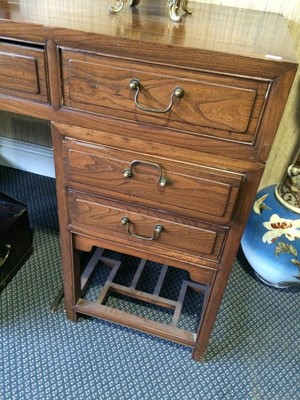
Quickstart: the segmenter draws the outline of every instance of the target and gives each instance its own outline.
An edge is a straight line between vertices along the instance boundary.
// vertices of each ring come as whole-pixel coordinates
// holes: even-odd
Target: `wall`
[[[47,147],[52,147],[50,127],[50,122],[29,117],[18,114],[11,113],[0,111],[0,137],[6,137],[4,138],[14,139]]]
[[[260,186],[263,187],[273,183],[278,183],[282,178],[285,173],[287,166],[291,164],[300,147],[300,68],[299,68],[289,99],[287,106],[277,133],[276,139],[266,166],[266,169]],[[292,38],[299,61],[300,61],[300,0],[215,0],[193,0],[203,3],[215,4],[243,8],[280,13],[284,15]]]

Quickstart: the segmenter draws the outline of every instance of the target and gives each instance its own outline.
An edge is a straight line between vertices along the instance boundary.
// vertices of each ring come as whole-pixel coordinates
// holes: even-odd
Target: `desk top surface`
[[[6,36],[17,37],[12,30],[7,29],[13,20],[18,26],[28,24],[28,29],[24,31],[25,40],[42,40],[42,32],[53,30],[62,32],[61,28],[69,32],[76,31],[81,33],[82,41],[85,41],[85,34],[94,34],[100,41],[102,37],[111,36],[141,42],[148,42],[184,48],[205,50],[261,59],[269,59],[297,63],[295,53],[286,24],[282,15],[249,10],[190,2],[193,13],[184,15],[181,23],[174,23],[169,17],[165,0],[142,0],[137,7],[129,7],[130,1],[125,4],[123,10],[116,14],[109,13],[109,7],[115,4],[115,0],[18,0],[11,1],[0,0],[0,36]],[[44,33],[45,41],[48,35]]]

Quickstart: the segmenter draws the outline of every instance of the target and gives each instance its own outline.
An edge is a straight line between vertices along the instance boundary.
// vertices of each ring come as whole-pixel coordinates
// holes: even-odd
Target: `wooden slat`
[[[130,288],[135,289],[138,282],[143,271],[147,260],[143,259],[142,259],[139,264],[138,268],[131,283]]]
[[[179,295],[175,310],[172,321],[172,325],[175,326],[177,326],[179,318],[181,314],[184,300],[186,293],[188,285],[188,283],[185,279],[182,283],[181,289]]]
[[[163,283],[168,269],[168,267],[167,265],[163,265],[162,269],[160,273],[160,275],[153,294],[158,296],[159,294]]]
[[[84,291],[87,285],[96,266],[99,261],[101,256],[103,253],[104,249],[100,248],[97,248],[94,253],[84,270],[81,275],[81,290]]]
[[[191,347],[195,347],[196,335],[195,333],[190,332],[157,322],[149,320],[145,318],[132,315],[125,312],[102,305],[87,301],[83,299],[80,299],[74,307],[76,312],[110,321],[116,323],[148,333],[157,336]]]
[[[134,289],[130,287],[128,287],[114,283],[110,283],[108,288],[117,293],[127,296],[156,305],[168,308],[175,309],[177,302],[172,300],[151,294],[137,290]]]
[[[103,263],[110,266],[112,264],[113,268],[107,279],[107,280],[100,294],[97,299],[97,302],[101,304],[104,302],[108,294],[112,284],[113,280],[119,269],[121,265],[121,261],[114,260],[107,258],[103,257],[100,259],[104,262]]]

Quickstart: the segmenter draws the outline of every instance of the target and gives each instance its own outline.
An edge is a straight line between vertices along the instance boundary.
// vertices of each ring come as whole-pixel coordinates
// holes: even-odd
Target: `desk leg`
[[[216,319],[226,286],[228,277],[223,275],[225,271],[218,271],[210,294],[205,312],[200,329],[197,336],[196,345],[193,351],[192,358],[198,361],[203,361],[204,357],[208,344],[214,324]]]
[[[205,312],[199,332],[196,341],[196,345],[193,352],[192,359],[199,361],[203,360],[206,348],[207,348],[216,319],[224,294],[231,271],[235,258],[236,251],[233,244],[233,249],[232,253],[229,249],[229,254],[227,257],[227,262],[222,269],[217,272],[215,279],[213,283]],[[236,242],[238,246],[238,239]]]
[[[73,241],[73,234],[68,230],[69,216],[69,208],[68,189],[64,184],[64,164],[60,161],[64,159],[62,142],[64,136],[52,125],[52,139],[55,157],[56,184],[57,192],[57,199],[59,214],[60,238],[60,242],[62,262],[64,287],[65,307],[67,318],[73,321],[77,321],[77,314],[74,309],[74,308],[81,294],[80,281],[80,262],[79,251],[74,248]]]
[[[75,312],[74,307],[80,297],[81,292],[80,283],[80,261],[79,252],[73,247],[72,238],[72,234],[66,231],[67,241],[66,238],[61,238],[62,242],[62,255],[63,271],[64,289],[65,309],[67,318],[73,321],[77,321],[78,317],[77,313]]]

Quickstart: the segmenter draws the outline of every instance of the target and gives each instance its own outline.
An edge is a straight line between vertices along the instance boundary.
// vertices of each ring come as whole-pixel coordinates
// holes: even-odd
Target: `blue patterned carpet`
[[[253,277],[242,254],[239,255],[234,267],[203,364],[192,360],[189,348],[106,322],[90,318],[81,318],[77,324],[67,321],[63,313],[63,302],[56,313],[50,313],[49,308],[61,285],[60,258],[55,196],[55,183],[53,179],[0,167],[0,189],[24,202],[28,206],[34,234],[34,253],[7,287],[0,295],[0,400],[7,400],[157,400],[226,400],[300,400],[300,298],[298,289],[279,290],[266,286]]]

